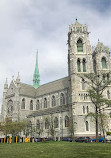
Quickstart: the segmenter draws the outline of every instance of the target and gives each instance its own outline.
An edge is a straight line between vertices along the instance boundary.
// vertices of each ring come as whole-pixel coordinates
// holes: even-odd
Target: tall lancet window
[[[83,72],[86,72],[86,61],[87,60],[83,59]]]
[[[83,44],[81,39],[80,38],[77,42],[77,52],[83,52]]]
[[[52,96],[52,107],[56,106],[56,101],[55,96]]]
[[[78,59],[77,62],[77,66],[78,72],[81,72],[80,59]]]
[[[21,109],[25,109],[25,99],[23,98],[22,100]]]
[[[82,79],[82,90],[85,90],[85,81],[86,80]]]
[[[86,131],[89,131],[89,124],[87,120],[86,123]]]
[[[107,94],[107,98],[110,99],[110,93],[108,89]]]
[[[30,110],[33,110],[33,100],[31,100],[30,103]]]
[[[44,98],[44,108],[47,108],[47,98]]]
[[[103,57],[101,61],[102,63],[102,69],[107,69],[107,66],[105,57]]]

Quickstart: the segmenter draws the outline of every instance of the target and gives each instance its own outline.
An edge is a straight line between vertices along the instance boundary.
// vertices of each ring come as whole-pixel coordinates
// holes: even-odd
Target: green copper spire
[[[36,90],[40,85],[40,78],[38,66],[38,60],[37,59],[38,51],[36,57],[36,62],[35,71],[33,77],[33,86]]]

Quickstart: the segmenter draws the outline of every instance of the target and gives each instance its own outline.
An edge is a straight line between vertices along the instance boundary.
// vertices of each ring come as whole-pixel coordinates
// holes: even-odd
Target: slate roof
[[[20,95],[23,95],[31,97],[35,97],[47,94],[61,90],[69,87],[68,81],[68,77],[64,77],[66,78],[62,78],[58,80],[45,84],[40,86],[40,87],[36,89],[32,88],[34,87],[23,83],[21,83],[20,90]]]
[[[36,95],[36,89],[33,88],[33,86],[22,83],[20,83],[20,95],[23,95],[31,97],[35,97]]]

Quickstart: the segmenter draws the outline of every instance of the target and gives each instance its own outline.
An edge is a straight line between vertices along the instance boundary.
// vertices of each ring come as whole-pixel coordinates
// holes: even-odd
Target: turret
[[[4,92],[7,92],[8,88],[8,84],[7,77],[4,85]]]
[[[20,82],[20,76],[18,71],[18,75],[16,79],[16,84],[18,85]]]
[[[110,66],[111,65],[110,62],[110,55],[109,48],[103,44],[103,43],[98,40],[98,42],[95,49],[94,48],[93,57],[93,64],[94,72],[96,73],[98,71],[102,71],[100,70],[105,71],[103,70],[108,71],[111,69]]]

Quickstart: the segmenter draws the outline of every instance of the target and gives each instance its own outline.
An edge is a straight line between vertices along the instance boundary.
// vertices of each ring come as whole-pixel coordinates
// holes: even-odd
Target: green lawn
[[[0,158],[111,158],[111,144],[109,143],[83,143],[65,142],[40,142],[36,143],[30,143],[6,144],[0,144]]]

